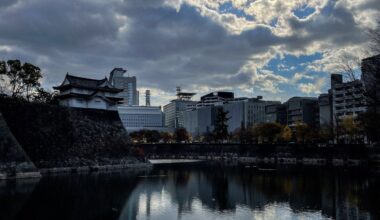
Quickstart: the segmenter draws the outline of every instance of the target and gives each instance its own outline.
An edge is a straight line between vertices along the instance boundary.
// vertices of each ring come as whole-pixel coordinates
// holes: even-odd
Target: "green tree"
[[[39,82],[42,77],[41,71],[39,67],[35,66],[34,65],[29,63],[25,63],[22,67],[23,76],[22,80],[24,88],[24,92],[25,90],[27,100],[29,101],[31,96],[31,93],[40,87],[40,82]]]
[[[130,133],[129,137],[130,136],[132,140],[132,142],[141,143],[143,142],[144,138],[143,132],[139,131],[135,131],[131,133]]]
[[[57,94],[56,92],[52,92],[52,93],[42,88],[38,88],[35,93],[33,97],[33,101],[35,102],[44,103],[52,104],[56,104],[57,100],[56,99]]]
[[[230,118],[227,117],[228,113],[229,113],[228,111],[224,111],[223,108],[218,108],[217,111],[216,117],[214,130],[213,132],[215,136],[216,141],[222,141],[222,142],[228,138],[228,125],[227,123]]]
[[[168,132],[161,132],[160,134],[161,138],[164,143],[170,143],[172,142],[174,138],[172,133]]]
[[[306,143],[304,142],[308,141],[311,130],[309,126],[305,123],[301,122],[297,122],[295,126],[295,135],[298,143]]]
[[[370,143],[379,142],[380,140],[379,133],[380,135],[380,114],[375,112],[368,112],[361,114],[359,117],[360,124],[362,124],[364,133],[365,133]]]
[[[32,65],[34,64],[27,63],[21,64],[20,60],[8,60],[7,62],[3,61],[0,62],[0,75],[4,75],[8,78],[9,84],[9,90],[12,97],[21,97],[25,94],[26,100],[30,100],[31,95],[34,91],[40,87],[40,82],[39,82],[42,77],[41,71],[39,67]]]
[[[293,133],[290,127],[289,129],[289,126],[286,126],[282,129],[281,134],[282,141],[283,140],[286,142],[290,142],[292,139]]]
[[[344,133],[346,137],[346,142],[351,143],[353,143],[356,135],[358,134],[359,130],[359,126],[357,122],[353,116],[345,116],[342,120],[341,125],[343,129]]]
[[[331,126],[325,125],[320,128],[318,133],[319,139],[320,142],[324,142],[325,143],[329,142],[329,141],[334,139],[334,135],[333,130]]]
[[[186,129],[184,128],[178,128],[175,130],[174,137],[177,143],[185,142],[189,142],[190,140],[190,136]]]
[[[143,132],[147,142],[150,143],[155,143],[159,142],[161,138],[160,133],[156,130],[144,130],[144,132]]]
[[[275,142],[279,139],[280,135],[281,135],[282,127],[279,123],[263,123],[256,125],[254,128],[254,133],[256,137],[260,140],[262,140],[260,142],[274,143]]]

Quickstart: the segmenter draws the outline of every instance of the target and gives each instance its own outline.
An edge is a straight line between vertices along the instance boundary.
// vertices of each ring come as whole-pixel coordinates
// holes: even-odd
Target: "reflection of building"
[[[358,80],[347,82],[343,82],[342,75],[338,74],[331,74],[331,84],[332,106],[332,112],[333,122],[335,126],[337,121],[341,119],[345,116],[354,116],[354,117],[363,112],[366,111],[364,93],[362,81]]]
[[[110,76],[110,81],[114,87],[118,88],[123,90],[119,93],[119,97],[123,98],[123,103],[129,105],[139,105],[139,91],[138,93],[137,88],[136,78],[135,76],[129,77],[131,76],[124,76],[124,75],[127,71],[121,68],[115,68],[111,71]]]
[[[173,100],[168,104],[163,107],[165,116],[165,126],[170,128],[173,129],[177,128],[184,127],[183,115],[185,110],[190,106],[194,105],[196,102],[191,100],[191,99],[195,94],[196,93],[191,93],[181,92],[181,91],[180,87],[177,87],[177,99]]]
[[[378,181],[352,177],[326,175],[319,172],[292,172],[292,174],[279,172],[275,174],[271,172],[239,172],[235,169],[226,169],[215,172],[214,167],[200,166],[189,169],[183,166],[157,169],[153,174],[162,174],[166,175],[164,180],[160,178],[140,178],[139,184],[134,188],[132,193],[128,196],[124,206],[120,211],[119,219],[187,219],[190,215],[194,219],[203,219],[223,213],[222,217],[227,217],[233,219],[281,219],[285,217],[291,219],[378,219],[378,213],[376,207],[379,198],[375,196],[367,196],[377,191]],[[198,217],[200,213],[204,215]]]
[[[117,105],[122,99],[117,96],[122,91],[111,85],[107,78],[101,79],[101,80],[85,78],[74,76],[67,74],[64,80],[60,86],[53,87],[54,89],[59,90],[58,100],[60,105],[64,106],[82,108],[104,109],[109,110],[117,110]]]
[[[151,130],[157,130],[159,131],[166,130],[163,124],[163,112],[161,111],[161,107],[145,106],[132,106],[122,105],[118,107],[119,116],[125,128],[128,132],[140,130],[144,129]]]

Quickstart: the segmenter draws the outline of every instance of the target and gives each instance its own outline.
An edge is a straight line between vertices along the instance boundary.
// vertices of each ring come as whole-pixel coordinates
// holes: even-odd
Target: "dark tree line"
[[[0,94],[7,94],[16,99],[22,99],[28,101],[33,101],[38,102],[49,103],[53,102],[55,94],[48,91],[42,88],[40,83],[43,77],[42,73],[40,68],[32,64],[28,63],[23,63],[19,60],[10,60],[6,61],[0,61]]]
[[[160,132],[156,130],[145,130],[145,129],[137,131],[131,132],[129,136],[130,136],[132,142],[139,143],[160,143],[158,142],[167,143],[187,143],[191,141],[191,137],[190,135],[185,128],[179,128],[174,131],[174,133],[168,132],[166,131]]]

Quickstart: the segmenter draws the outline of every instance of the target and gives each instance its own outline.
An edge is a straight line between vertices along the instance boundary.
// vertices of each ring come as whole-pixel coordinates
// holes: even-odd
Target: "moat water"
[[[302,169],[260,170],[248,168],[228,168],[219,166],[193,165],[175,165],[156,166],[151,170],[139,173],[116,172],[112,173],[70,174],[47,177],[37,180],[0,181],[0,219],[36,219],[40,220],[67,219],[73,220],[94,219],[148,219],[152,220],[191,219],[197,220],[208,219],[362,219],[380,219],[380,178],[362,171],[355,172],[341,171],[336,171],[329,169]]]

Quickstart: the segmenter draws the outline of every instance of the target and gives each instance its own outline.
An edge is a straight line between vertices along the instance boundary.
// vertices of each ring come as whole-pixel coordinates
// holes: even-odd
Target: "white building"
[[[119,116],[127,132],[131,132],[145,129],[146,130],[153,130],[164,131],[168,130],[164,125],[164,116],[162,110],[161,112],[161,107],[149,106],[137,106],[119,105],[118,110]]]
[[[118,97],[118,93],[122,91],[122,90],[114,88],[108,80],[107,78],[101,79],[101,80],[85,78],[74,76],[67,74],[64,80],[60,86],[53,87],[54,89],[59,90],[58,100],[60,105],[69,107],[86,108],[96,109],[113,110],[117,110],[117,105],[122,99]]]
[[[121,68],[115,68],[111,71],[110,76],[110,81],[111,83],[114,87],[122,90],[123,91],[119,93],[119,98],[120,96],[123,100],[123,104],[132,105],[139,105],[139,91],[137,91],[137,80],[135,76],[124,76],[124,75],[127,71]]]

